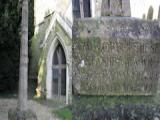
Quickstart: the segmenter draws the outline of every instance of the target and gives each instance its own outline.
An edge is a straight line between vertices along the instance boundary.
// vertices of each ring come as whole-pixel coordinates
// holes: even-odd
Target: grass
[[[125,106],[132,105],[140,106],[143,105],[149,107],[157,106],[160,105],[159,103],[154,101],[155,96],[101,96],[81,95],[79,96],[74,96],[73,99],[73,103],[72,108],[73,118],[76,120],[84,120],[84,119],[87,115],[89,118],[90,114],[90,113],[94,113],[94,114],[98,115],[101,108],[106,108],[110,109],[114,111],[116,107],[122,104],[123,105],[127,105]],[[85,119],[86,120],[90,118]]]
[[[57,110],[54,110],[53,113],[58,117],[63,120],[72,120],[72,114],[71,110],[67,107],[62,108]]]
[[[48,100],[41,98],[35,98],[34,100],[40,103],[41,104],[46,106],[50,108],[55,108],[53,110],[53,114],[57,116],[59,118],[63,120],[72,120],[72,113],[70,107],[64,107],[65,105],[62,101],[54,100]]]
[[[142,104],[151,105],[156,104],[153,98],[155,97],[152,96],[76,96],[75,98],[74,96],[73,103],[74,105],[79,106],[87,106],[85,105],[92,106],[103,106],[110,107],[114,106],[118,104],[135,104],[137,105]]]

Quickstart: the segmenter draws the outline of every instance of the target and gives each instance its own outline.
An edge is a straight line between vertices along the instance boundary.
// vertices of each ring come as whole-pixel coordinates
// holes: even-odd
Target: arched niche
[[[46,94],[46,98],[48,99],[61,98],[59,99],[63,98],[65,99],[65,103],[68,104],[69,104],[69,89],[71,82],[70,84],[71,77],[70,79],[71,70],[69,73],[69,70],[71,66],[70,57],[69,59],[70,54],[69,54],[67,46],[64,42],[60,37],[56,36],[52,42],[48,51],[46,61]],[[66,76],[62,78],[64,79],[58,78],[59,80],[56,81],[58,82],[57,85],[58,85],[56,89],[55,85],[56,86],[56,82],[54,85],[54,79],[57,79],[58,76],[56,76],[56,69],[60,68],[60,65],[62,69],[60,70],[64,72],[61,73],[62,76]],[[58,51],[62,51],[61,52],[60,56],[63,58],[63,61],[60,60],[61,58],[59,60],[59,65],[58,62],[58,57],[57,53]],[[61,81],[63,81],[63,88],[61,83],[61,86],[60,84],[60,80]],[[58,72],[59,73],[60,69]],[[54,70],[55,68],[55,72]],[[59,86],[61,87],[58,87]]]
[[[65,53],[61,44],[58,42],[57,46],[53,54],[52,69],[52,95],[56,97],[61,97],[66,96],[66,60]]]

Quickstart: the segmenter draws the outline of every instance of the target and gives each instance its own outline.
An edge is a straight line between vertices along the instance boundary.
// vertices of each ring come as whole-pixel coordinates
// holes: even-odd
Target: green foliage
[[[60,118],[63,120],[72,120],[72,114],[71,110],[67,107],[66,107],[64,108],[63,108],[53,111],[54,113],[55,114]]]
[[[19,59],[19,45],[20,41],[19,36],[19,30],[20,18],[17,9],[18,4],[18,0],[1,0],[0,3],[1,7],[0,8],[0,46],[0,68],[0,91],[5,90],[12,90],[16,88],[17,88],[18,75]]]
[[[83,95],[79,96],[75,96],[73,100],[73,107],[84,106],[92,107],[101,106],[111,107],[116,105],[119,104],[133,104],[138,105],[143,104],[150,105],[157,104],[154,100],[154,96],[90,96]]]
[[[7,91],[0,94],[0,99],[5,99],[3,98],[7,99],[5,98],[9,99],[13,98],[12,99],[14,98],[17,99],[18,96],[17,95],[13,90],[13,92],[11,91]]]
[[[10,91],[17,90],[18,82],[19,64],[20,45],[20,29],[21,15],[21,11],[22,10],[18,9],[19,4],[19,0],[1,0],[0,3],[1,7],[0,8],[0,48],[0,71],[0,92],[3,91]],[[29,37],[30,39],[33,34],[34,30],[33,23],[33,1],[31,1],[29,5],[30,9],[29,16]]]

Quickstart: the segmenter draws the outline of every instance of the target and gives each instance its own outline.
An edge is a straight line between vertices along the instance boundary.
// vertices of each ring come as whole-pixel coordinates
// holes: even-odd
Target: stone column
[[[111,15],[114,16],[122,16],[122,4],[121,0],[110,0],[110,5]]]
[[[110,16],[111,15],[110,6],[110,0],[104,0],[102,1],[101,12],[101,16]]]
[[[93,1],[95,2],[95,16],[93,17],[100,17],[101,15],[101,10],[102,0],[97,0]]]
[[[122,0],[122,10],[123,16],[125,16],[130,17],[131,15],[130,1],[131,0]]]
[[[147,19],[148,20],[152,20],[153,18],[153,14],[154,10],[152,6],[150,6],[148,10]]]
[[[160,5],[159,7],[158,16],[158,20],[160,20]]]

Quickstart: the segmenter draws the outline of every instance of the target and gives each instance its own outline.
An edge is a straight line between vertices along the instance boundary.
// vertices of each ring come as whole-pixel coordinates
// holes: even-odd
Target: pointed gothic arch
[[[61,44],[58,41],[58,43],[55,50],[53,54],[52,65],[52,92],[53,96],[61,97],[62,96],[66,96],[66,60],[65,53]]]
[[[67,51],[68,47],[67,49],[66,46],[63,39],[62,39],[57,35],[52,42],[52,44],[51,44],[47,55],[46,66],[46,84],[47,96],[46,94],[47,99],[53,99],[57,96],[59,96],[58,98],[62,97],[62,95],[64,99],[65,97],[65,103],[68,104],[69,104],[69,93],[70,81],[71,83],[70,78],[71,80],[69,73],[70,75],[69,68],[69,53]],[[54,54],[56,57],[56,54],[55,54],[57,50],[58,49],[62,50],[63,53],[61,54],[64,58],[66,60],[62,61],[61,67],[66,69],[64,70],[65,69],[61,69],[65,71],[66,72],[61,72],[61,73],[66,75],[61,75],[66,77],[64,78],[63,79],[63,80],[59,78],[59,84],[56,85],[60,86],[63,84],[60,85],[60,81],[66,82],[63,85],[63,89],[59,87],[59,91],[58,88],[56,89],[58,90],[56,94],[56,92],[54,86],[55,85],[53,80],[54,78],[52,77],[57,77],[53,75],[54,73],[53,74],[53,69],[57,67],[58,69],[58,66],[56,65],[58,61],[54,62],[55,61],[54,58]],[[63,63],[65,63],[65,66],[63,66]],[[63,94],[62,92],[63,90]]]

